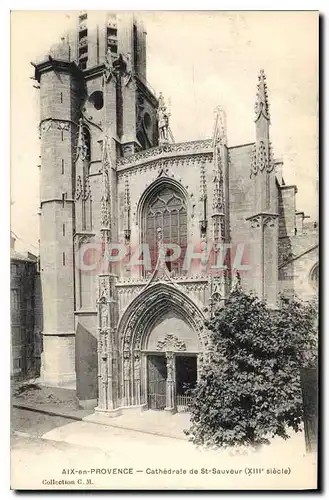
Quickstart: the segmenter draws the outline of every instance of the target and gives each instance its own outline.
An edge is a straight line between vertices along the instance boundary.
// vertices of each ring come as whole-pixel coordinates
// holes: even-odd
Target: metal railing
[[[187,412],[189,411],[189,407],[191,403],[192,399],[191,396],[183,395],[185,394],[179,395],[180,394],[176,395],[176,403],[177,411],[180,412]]]

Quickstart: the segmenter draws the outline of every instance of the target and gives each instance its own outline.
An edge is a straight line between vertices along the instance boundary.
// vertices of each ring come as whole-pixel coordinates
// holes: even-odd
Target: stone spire
[[[219,106],[217,106],[214,111],[215,116],[215,120],[213,136],[213,144],[217,143],[223,145],[223,146],[227,146],[227,142],[226,121],[226,115],[223,109]]]
[[[257,94],[256,98],[255,107],[255,121],[257,121],[262,114],[267,120],[270,120],[267,85],[265,73],[263,69],[261,69],[258,78]]]
[[[252,274],[255,278],[253,287],[259,297],[266,300],[272,306],[276,305],[278,285],[278,270],[277,266],[278,232],[277,193],[276,178],[270,140],[270,121],[268,93],[264,70],[260,70],[258,78],[257,95],[255,107],[255,142],[251,151],[250,176],[254,184],[253,189],[254,194],[253,213],[247,219],[250,223],[252,234],[252,245],[253,263]],[[270,254],[271,259],[267,258]]]
[[[255,107],[256,119],[255,117],[256,140],[251,153],[251,176],[260,177],[256,189],[257,195],[255,199],[256,211],[261,212],[267,211],[270,205],[269,180],[268,174],[271,173],[274,167],[271,151],[270,136],[270,123],[268,95],[266,80],[264,70],[260,70],[258,78],[257,95]]]
[[[213,236],[214,262],[217,262],[218,253],[223,251],[223,245],[227,243],[229,222],[227,204],[228,206],[228,182],[227,145],[226,124],[225,113],[219,106],[215,110],[215,122],[213,136],[213,171],[212,214]],[[228,269],[217,271],[210,275],[210,300],[209,302],[211,315],[213,315],[217,308],[222,306],[229,292],[229,283],[230,279],[229,272],[229,263]]]
[[[219,106],[215,110],[215,124],[213,138],[213,192],[212,209],[213,229],[214,243],[222,243],[225,236],[224,191],[223,179],[224,147],[226,146],[227,142],[225,127],[225,115],[223,111]]]

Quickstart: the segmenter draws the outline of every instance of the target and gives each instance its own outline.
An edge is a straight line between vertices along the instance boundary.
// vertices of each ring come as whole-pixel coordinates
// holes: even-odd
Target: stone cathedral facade
[[[169,115],[163,96],[154,94],[146,80],[146,34],[142,24],[133,14],[91,13],[84,12],[78,15],[76,30],[51,49],[45,59],[34,64],[36,78],[40,87],[41,198],[40,221],[40,262],[44,315],[42,377],[45,384],[75,386],[81,405],[93,405],[98,412],[117,413],[126,408],[154,408],[174,411],[184,404],[184,388],[197,380],[199,364],[207,347],[207,331],[203,322],[218,307],[225,307],[225,299],[238,281],[245,290],[253,290],[275,308],[279,291],[293,292],[295,288],[294,266],[296,259],[292,249],[301,233],[304,214],[297,214],[295,208],[296,187],[285,185],[281,172],[282,162],[276,161],[271,149],[269,99],[264,71],[259,72],[254,113],[249,113],[255,124],[255,136],[252,144],[228,145],[224,112],[217,108],[212,138],[176,144],[169,126]],[[310,271],[317,273],[317,244],[308,253]],[[180,248],[180,256],[173,258],[176,246]]]

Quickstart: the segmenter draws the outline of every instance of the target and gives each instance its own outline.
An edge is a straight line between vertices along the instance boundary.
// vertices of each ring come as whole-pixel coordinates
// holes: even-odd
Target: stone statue
[[[158,124],[159,140],[159,144],[164,144],[169,142],[169,116],[170,116],[167,110],[162,93],[160,91],[159,100],[159,104],[157,112]]]
[[[106,54],[104,66],[105,66],[104,71],[104,79],[106,83],[110,80],[113,74],[113,67],[111,50],[109,49],[108,49]]]
[[[233,292],[241,289],[241,279],[240,274],[238,270],[235,270],[237,271],[233,274],[231,288],[231,292]]]

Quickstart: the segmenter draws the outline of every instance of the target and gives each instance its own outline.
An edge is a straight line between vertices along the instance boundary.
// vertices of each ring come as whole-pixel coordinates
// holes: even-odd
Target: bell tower
[[[41,191],[40,247],[42,288],[44,309],[44,349],[42,367],[42,379],[49,385],[73,385],[76,378],[84,382],[78,383],[77,394],[89,399],[97,398],[97,367],[94,359],[88,358],[95,355],[94,343],[98,334],[95,320],[98,283],[97,275],[82,272],[76,263],[82,245],[93,242],[95,238],[108,241],[108,226],[113,240],[118,238],[117,186],[116,159],[158,145],[157,109],[159,104],[146,79],[146,34],[143,24],[134,14],[128,12],[82,11],[77,17],[75,28],[50,49],[45,60],[33,64],[40,87]],[[108,204],[108,220],[104,224],[104,198]],[[79,340],[77,325],[83,325],[84,337]],[[108,175],[108,195],[104,195],[104,179]],[[115,276],[111,275],[110,290],[114,289]],[[81,393],[91,387],[87,395]]]
[[[58,48],[57,54],[49,55],[47,59],[35,66],[35,79],[40,83],[40,123],[39,128],[41,144],[40,217],[40,263],[42,290],[44,309],[43,354],[41,376],[44,382],[50,385],[70,385],[75,383],[74,281],[73,270],[74,257],[73,248],[73,236],[75,229],[74,206],[74,184],[75,168],[74,159],[77,129],[76,123],[80,100],[81,72],[75,63],[70,61],[69,47],[63,39]]]
[[[78,16],[77,30],[78,36],[71,50],[72,55],[85,75],[85,79],[94,80],[98,72],[97,68],[105,68],[105,83],[109,82],[113,76],[115,80],[115,95],[112,96],[115,101],[116,113],[115,125],[109,116],[105,116],[106,128],[110,127],[116,131],[117,139],[121,146],[120,155],[126,156],[140,150],[149,148],[157,145],[157,112],[158,102],[146,79],[146,32],[142,22],[133,13],[125,12],[114,13],[93,11],[89,12],[83,11]]]

